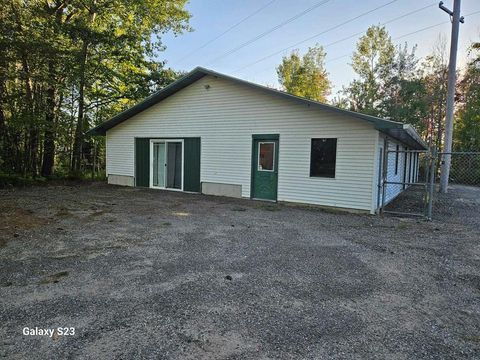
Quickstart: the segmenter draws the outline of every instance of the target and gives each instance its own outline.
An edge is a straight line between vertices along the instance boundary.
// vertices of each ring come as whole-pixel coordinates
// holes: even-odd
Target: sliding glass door
[[[167,188],[180,189],[182,188],[182,142],[168,142],[167,151]]]
[[[151,186],[157,188],[165,188],[182,190],[183,186],[183,142],[178,140],[151,140],[152,159],[151,166],[152,175],[151,180]]]
[[[154,142],[153,145],[153,186],[156,187],[164,188],[165,186],[166,159],[165,155],[166,153],[166,143]]]

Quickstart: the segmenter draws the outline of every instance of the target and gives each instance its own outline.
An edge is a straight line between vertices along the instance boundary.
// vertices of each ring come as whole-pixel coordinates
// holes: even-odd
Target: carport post
[[[388,138],[385,138],[384,143],[383,159],[382,168],[382,180],[381,184],[382,188],[382,200],[381,204],[380,213],[383,217],[383,213],[385,204],[385,195],[386,191],[385,186],[385,182],[387,181],[388,167]]]

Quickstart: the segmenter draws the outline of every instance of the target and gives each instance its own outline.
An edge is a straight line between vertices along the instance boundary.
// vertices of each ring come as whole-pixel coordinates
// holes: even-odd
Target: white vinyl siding
[[[404,151],[408,150],[406,146],[394,139],[390,138],[389,137],[388,142],[389,151],[391,151],[388,156],[388,161],[387,182],[410,182],[410,180],[416,181],[416,179],[410,178],[410,171],[418,173],[418,164],[414,164],[415,153],[405,153]],[[385,204],[389,203],[407,188],[409,187],[408,185],[396,184],[387,184],[385,191]],[[396,146],[399,145],[398,164],[398,171],[395,175],[395,170]],[[384,135],[380,135],[380,143],[383,144],[385,137]]]
[[[107,174],[134,176],[134,137],[162,138],[171,137],[201,137],[201,182],[208,182],[241,185],[243,197],[250,197],[252,134],[279,134],[278,200],[366,210],[373,211],[375,162],[375,156],[378,133],[370,123],[326,110],[312,109],[307,105],[281,98],[247,86],[210,76],[206,76],[184,89],[111,129],[107,133]],[[310,156],[311,138],[337,137],[337,154],[335,179],[310,177]]]

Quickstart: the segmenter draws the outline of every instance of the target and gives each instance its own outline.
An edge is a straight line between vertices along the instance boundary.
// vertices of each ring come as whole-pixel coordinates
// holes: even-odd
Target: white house
[[[378,186],[380,177],[384,140],[388,138],[390,146],[397,145],[403,149],[426,149],[426,145],[412,127],[396,122],[341,109],[258,85],[202,68],[196,68],[190,73],[138,104],[91,130],[89,134],[106,135],[106,169],[109,184],[136,186],[265,200],[295,202],[375,212],[380,204]],[[389,192],[391,199],[404,190],[401,185],[393,192]]]

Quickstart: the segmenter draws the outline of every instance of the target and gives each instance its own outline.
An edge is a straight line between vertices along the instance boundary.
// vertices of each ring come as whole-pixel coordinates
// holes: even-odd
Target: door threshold
[[[183,189],[169,188],[164,188],[160,187],[150,186],[149,188],[151,189],[165,191],[169,191],[184,192],[184,190]]]

